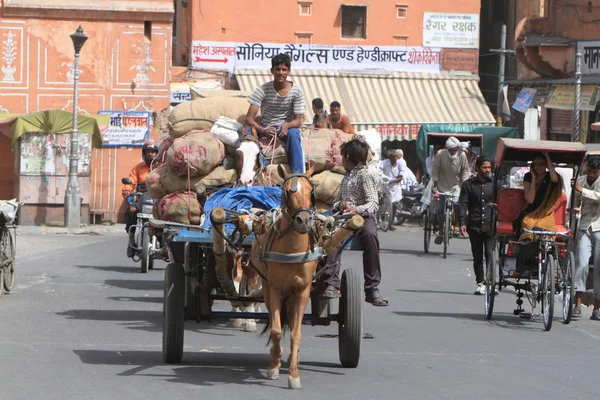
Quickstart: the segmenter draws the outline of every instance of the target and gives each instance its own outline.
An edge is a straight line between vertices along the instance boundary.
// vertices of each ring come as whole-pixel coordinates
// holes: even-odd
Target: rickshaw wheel
[[[183,356],[184,332],[185,296],[185,272],[182,264],[172,263],[167,265],[165,273],[164,291],[163,312],[163,342],[162,346],[163,360],[167,363],[179,363]]]
[[[502,285],[504,276],[505,254],[505,244],[503,239],[500,239],[498,243],[498,290],[502,292]]]
[[[451,225],[452,216],[450,211],[446,210],[445,222],[443,236],[443,242],[444,246],[443,253],[443,258],[447,258],[447,254],[449,242]]]
[[[493,311],[495,295],[496,277],[496,273],[497,264],[496,260],[497,254],[497,250],[494,249],[489,268],[486,264],[485,287],[485,313],[486,319],[491,319]]]
[[[564,281],[562,286],[563,296],[563,324],[569,324],[571,320],[572,316],[573,306],[575,296],[574,273],[575,257],[573,252],[569,251],[565,259],[564,264]]]
[[[343,367],[354,368],[358,367],[361,352],[363,325],[363,286],[362,279],[357,269],[345,269],[342,275],[341,284],[341,296],[339,301],[338,334],[339,358]]]
[[[543,273],[542,282],[540,290],[543,290],[541,302],[544,325],[544,329],[547,331],[551,330],[553,319],[554,300],[555,290],[555,261],[554,256],[550,254],[546,254],[546,260],[547,264],[545,273]]]
[[[4,268],[0,268],[0,281],[3,282],[4,280]],[[2,296],[3,292],[3,285],[0,285],[0,296]]]
[[[425,253],[429,253],[431,237],[431,230],[432,230],[430,218],[427,210],[424,214],[423,218],[424,240],[424,251]]]
[[[11,262],[6,265],[2,268],[3,272],[2,280],[0,278],[1,285],[6,293],[10,293],[14,285],[15,279],[15,251],[14,240],[8,228],[4,227],[2,230],[2,238],[1,236],[0,241],[2,244],[2,257],[0,261],[11,260]]]
[[[391,200],[385,192],[382,197],[383,200],[381,206],[380,204],[379,217],[381,230],[384,232],[388,231],[393,223],[392,207]]]
[[[147,226],[143,226],[142,234],[141,259],[141,273],[147,273],[149,268],[150,262],[150,238]]]

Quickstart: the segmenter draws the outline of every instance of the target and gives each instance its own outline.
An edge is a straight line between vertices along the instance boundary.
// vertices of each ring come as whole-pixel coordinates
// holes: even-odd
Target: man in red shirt
[[[330,114],[328,118],[331,125],[332,129],[339,129],[346,133],[355,134],[354,130],[347,115],[341,113],[341,104],[337,101],[335,101],[330,104]]]

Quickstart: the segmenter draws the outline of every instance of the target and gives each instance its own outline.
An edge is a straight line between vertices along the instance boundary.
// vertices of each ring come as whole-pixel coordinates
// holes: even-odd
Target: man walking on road
[[[593,253],[594,266],[593,270],[594,308],[591,319],[600,321],[600,178],[600,156],[590,156],[587,162],[587,174],[578,178],[574,185],[575,195],[573,208],[580,207],[581,213],[577,234],[576,265],[575,278],[576,302],[572,316],[581,317],[582,296],[586,289],[589,261]]]
[[[465,236],[468,232],[474,259],[473,264],[477,287],[474,294],[479,295],[485,294],[483,261],[484,253],[488,269],[492,260],[496,239],[492,225],[494,212],[496,205],[493,201],[493,184],[491,178],[491,160],[485,156],[479,156],[476,161],[475,165],[477,172],[476,176],[465,181],[462,186],[459,199],[459,215],[461,235]]]

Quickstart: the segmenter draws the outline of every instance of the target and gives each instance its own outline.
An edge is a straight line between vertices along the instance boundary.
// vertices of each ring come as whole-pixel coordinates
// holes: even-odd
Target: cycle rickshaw
[[[15,259],[16,247],[16,226],[14,223],[18,208],[18,204],[16,200],[0,200],[0,297],[4,292],[8,293],[12,290],[15,280],[15,269],[16,263]]]
[[[494,191],[498,209],[496,215],[495,231],[498,239],[498,247],[485,274],[485,313],[487,320],[492,317],[496,285],[500,291],[503,287],[512,286],[517,292],[517,308],[513,311],[514,315],[530,319],[537,303],[541,303],[544,327],[547,332],[552,326],[555,295],[562,293],[563,309],[563,321],[566,325],[570,322],[574,296],[574,279],[575,261],[572,243],[572,234],[567,217],[567,198],[564,191],[554,208],[556,231],[552,232],[535,228],[523,231],[532,235],[534,240],[521,241],[513,233],[513,222],[526,205],[522,181],[518,178],[527,168],[536,154],[548,152],[556,168],[572,169],[574,178],[578,177],[586,152],[585,146],[579,143],[500,138],[497,149],[494,182]],[[532,313],[526,313],[523,307],[523,297],[527,298],[532,307]],[[495,266],[497,257],[499,269]],[[572,184],[565,181],[566,186]],[[571,202],[574,194],[572,190]]]
[[[454,217],[456,211],[456,202],[452,201],[452,197],[445,193],[432,194],[430,204],[423,216],[424,244],[424,252],[429,253],[431,237],[432,233],[436,235],[443,234],[443,257],[446,258],[453,225]],[[429,156],[430,146],[439,146],[443,148],[446,142],[450,137],[454,137],[463,142],[470,142],[471,147],[480,149],[480,155],[483,148],[483,136],[480,134],[458,134],[436,133],[427,133],[427,151],[426,156]],[[440,212],[439,207],[444,207],[444,231],[440,232]],[[433,183],[431,180],[425,191],[432,191]]]

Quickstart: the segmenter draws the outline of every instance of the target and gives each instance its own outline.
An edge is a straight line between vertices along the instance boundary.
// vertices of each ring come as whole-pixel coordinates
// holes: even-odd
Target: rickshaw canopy
[[[588,143],[590,144],[585,144],[585,146],[587,150],[587,154],[590,155],[600,155],[600,143]]]
[[[501,138],[498,143],[496,154],[496,165],[499,167],[506,163],[524,163],[531,160],[537,155],[544,152],[548,152],[553,163],[581,166],[587,152],[587,148],[581,142],[564,142],[540,140],[529,140],[521,139]]]
[[[453,134],[459,141],[463,141],[462,135],[469,134],[481,134],[483,137],[483,149],[482,154],[494,159],[496,152],[497,141],[502,137],[515,138],[519,138],[520,134],[516,128],[506,127],[481,126],[449,124],[425,124],[420,127],[417,139],[417,155],[423,164],[428,155],[427,134],[431,132],[444,133]]]
[[[431,132],[427,134],[427,145],[432,146],[439,145],[443,147],[448,139],[449,137],[454,137],[461,142],[470,142],[470,146],[479,148],[483,149],[483,135],[479,134],[462,134],[458,135],[450,133],[443,133]]]

